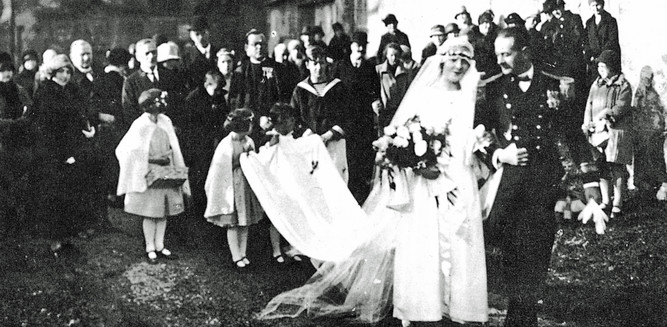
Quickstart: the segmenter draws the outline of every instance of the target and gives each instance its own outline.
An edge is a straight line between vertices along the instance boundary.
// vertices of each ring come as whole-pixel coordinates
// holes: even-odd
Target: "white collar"
[[[109,65],[104,68],[104,72],[107,73],[112,72],[116,72],[122,75],[122,72],[119,67],[113,65]]]
[[[534,76],[534,66],[531,64],[530,68],[528,70],[521,74],[517,75],[519,78],[526,77],[528,77],[532,82],[532,80]]]
[[[208,54],[210,54],[211,47],[211,43],[209,41],[209,44],[205,47],[200,46],[202,45],[196,44],[195,45],[199,51],[201,53],[205,55]]]

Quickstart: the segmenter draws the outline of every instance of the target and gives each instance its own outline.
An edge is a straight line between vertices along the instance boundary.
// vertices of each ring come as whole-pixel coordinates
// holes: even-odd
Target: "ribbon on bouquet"
[[[390,198],[387,204],[388,208],[399,211],[402,211],[408,208],[412,204],[406,170],[394,166],[386,170],[387,178],[389,182],[390,194]]]

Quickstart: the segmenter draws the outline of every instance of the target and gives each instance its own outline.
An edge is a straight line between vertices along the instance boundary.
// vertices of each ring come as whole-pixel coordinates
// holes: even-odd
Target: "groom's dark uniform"
[[[496,198],[485,227],[486,238],[492,244],[499,246],[503,253],[503,261],[510,300],[507,315],[506,326],[536,326],[538,293],[548,271],[555,229],[553,209],[556,200],[557,184],[562,174],[552,122],[557,112],[556,108],[549,108],[547,101],[547,90],[558,91],[559,80],[536,70],[525,93],[519,86],[519,77],[510,75],[503,75],[486,85],[486,105],[482,105],[477,115],[488,129],[494,129],[498,138],[498,148],[504,148],[513,143],[519,148],[527,148],[528,162],[526,166],[505,165]]]

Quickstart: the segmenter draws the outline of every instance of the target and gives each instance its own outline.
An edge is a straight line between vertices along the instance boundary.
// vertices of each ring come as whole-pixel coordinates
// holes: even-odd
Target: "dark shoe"
[[[167,249],[165,248],[160,251],[157,251],[157,255],[162,258],[169,260],[174,260],[178,259],[178,256]]]
[[[611,211],[611,213],[609,217],[612,219],[616,219],[621,217],[623,215],[622,211],[620,207],[614,206]]]
[[[157,252],[152,251],[147,253],[147,262],[152,265],[158,263],[158,257],[156,253]]]

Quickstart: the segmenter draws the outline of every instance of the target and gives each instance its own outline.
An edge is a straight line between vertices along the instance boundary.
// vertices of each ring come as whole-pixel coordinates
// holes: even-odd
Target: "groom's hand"
[[[513,165],[525,166],[528,162],[528,153],[526,148],[517,148],[515,144],[513,143],[503,149],[499,149],[494,153],[494,157],[496,157],[498,162]]]

